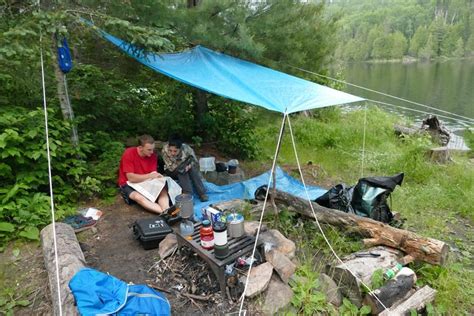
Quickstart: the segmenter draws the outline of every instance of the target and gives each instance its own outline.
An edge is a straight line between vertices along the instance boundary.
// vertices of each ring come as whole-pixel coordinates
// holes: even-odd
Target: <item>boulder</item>
[[[294,258],[295,254],[296,247],[294,242],[288,239],[277,230],[273,229],[260,234],[259,239],[263,241],[267,245],[272,245],[271,248],[277,250],[285,255],[290,259]]]
[[[280,281],[279,278],[274,275],[271,279],[266,293],[264,303],[263,310],[266,314],[273,315],[278,313],[280,309],[285,308],[290,302],[293,296],[293,292],[291,288],[286,284]]]
[[[343,298],[341,293],[337,285],[332,278],[327,275],[323,273],[320,273],[319,277],[319,281],[320,283],[318,289],[319,291],[323,292],[326,296],[327,301],[337,307],[341,306]]]
[[[296,265],[287,257],[283,254],[277,250],[273,249],[264,254],[267,261],[271,263],[274,269],[280,277],[282,281],[286,284],[290,278],[294,273],[296,269]]]
[[[252,267],[250,274],[245,296],[249,298],[253,297],[261,293],[266,290],[270,282],[271,276],[272,278],[273,269],[272,265],[268,262],[266,262],[255,267]],[[246,281],[246,276],[242,276],[240,280],[244,285]]]
[[[259,224],[259,222],[257,221],[244,221],[244,229],[246,234],[248,235],[255,236],[257,232]],[[263,223],[262,224],[260,232],[261,233],[262,233],[268,230],[267,226]]]
[[[160,242],[159,247],[159,255],[161,259],[163,259],[167,257],[173,253],[177,247],[177,239],[175,234],[169,234]]]

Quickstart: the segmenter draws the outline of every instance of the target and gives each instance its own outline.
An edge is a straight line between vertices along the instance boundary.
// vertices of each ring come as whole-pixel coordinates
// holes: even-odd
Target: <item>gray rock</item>
[[[327,301],[337,307],[341,306],[342,304],[342,299],[343,301],[342,295],[337,285],[332,278],[327,275],[321,272],[319,276],[320,286],[316,289],[326,294]]]
[[[267,244],[271,244],[273,246],[272,248],[279,251],[285,255],[290,259],[294,258],[295,254],[296,247],[293,241],[289,240],[277,230],[273,229],[263,233],[259,236],[259,240],[261,240]]]
[[[273,272],[273,267],[268,261],[255,267],[252,267],[247,288],[245,296],[250,298],[255,296],[261,293],[266,290],[270,282],[271,277]],[[242,276],[240,280],[244,285],[246,281],[246,276]]]
[[[161,259],[163,259],[167,257],[173,253],[177,247],[177,239],[175,234],[169,234],[160,242],[159,247],[159,255]]]
[[[265,254],[266,260],[271,263],[273,267],[280,277],[282,281],[286,284],[290,278],[294,273],[296,269],[296,265],[287,257],[283,254],[277,250],[271,250]]]
[[[280,309],[285,308],[290,302],[293,296],[293,292],[291,288],[286,284],[280,281],[279,278],[274,275],[271,279],[266,293],[265,298],[263,310],[266,314],[272,315],[278,313]]]
[[[245,221],[244,224],[244,229],[246,234],[248,235],[255,236],[257,232],[259,224],[259,222],[255,221]],[[262,233],[268,230],[267,226],[266,226],[263,222],[260,231],[260,233]]]

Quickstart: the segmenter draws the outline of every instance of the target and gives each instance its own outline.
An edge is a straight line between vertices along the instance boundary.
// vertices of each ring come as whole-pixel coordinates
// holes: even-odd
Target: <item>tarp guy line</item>
[[[323,75],[291,65],[287,65],[293,68],[297,69],[301,71],[313,74],[317,76],[325,78],[341,83],[358,88],[371,92],[383,95],[384,96],[393,98],[398,100],[403,101],[434,110],[455,116],[463,118],[468,120],[472,123],[474,122],[473,118],[468,117],[454,113],[440,109],[423,104],[413,101],[405,99],[388,94],[371,89],[344,81],[340,80],[327,76]],[[426,112],[429,114],[434,114],[432,113]]]
[[[288,115],[284,113],[278,139],[273,160],[266,191],[265,197],[260,216],[259,223],[252,252],[251,259],[252,261],[255,256],[256,247],[259,236],[260,235],[261,227],[266,206],[270,189],[270,185],[273,178],[273,174],[275,170],[276,162],[284,130],[285,120]],[[241,297],[241,302],[239,310],[239,315],[242,315],[243,305],[245,300],[245,296],[248,285],[250,274],[252,267],[250,263],[246,278],[244,290]],[[305,189],[306,191],[306,186]]]
[[[43,104],[45,123],[45,132],[46,144],[48,167],[48,172],[50,195],[51,214],[53,235],[54,248],[55,260],[56,274],[58,301],[59,315],[62,316],[62,303],[60,287],[59,267],[58,262],[58,253],[56,233],[55,224],[55,220],[54,199],[52,182],[51,161],[50,151],[49,136],[48,121],[47,106],[46,95],[45,82],[44,65],[42,45],[42,36],[40,33],[40,51],[41,69],[41,73],[43,96]]]
[[[325,234],[320,224],[313,207],[309,194],[307,190],[297,152],[296,147],[289,116],[287,116],[288,124],[292,141],[293,148],[300,175],[301,181],[302,182],[307,196],[307,200],[311,209],[316,224],[324,239],[326,243],[329,247],[331,251],[336,258],[355,278],[357,280],[369,291],[369,294],[373,296],[381,305],[385,310],[389,310],[387,308],[380,300],[371,289],[371,288],[366,285],[355,273],[351,271],[347,265],[342,261],[333,248]]]
[[[384,105],[389,106],[391,106],[415,112],[426,114],[433,114],[432,112],[428,112],[405,107],[389,103],[380,101],[373,100],[371,99],[367,99],[367,101]],[[439,117],[442,117],[446,119],[453,120],[458,121],[456,122],[461,122],[472,125],[474,122],[467,121],[450,117],[439,114],[435,114]]]

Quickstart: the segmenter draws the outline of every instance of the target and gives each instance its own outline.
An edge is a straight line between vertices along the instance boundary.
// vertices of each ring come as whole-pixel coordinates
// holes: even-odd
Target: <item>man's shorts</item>
[[[120,192],[125,202],[129,205],[132,205],[137,203],[129,197],[131,193],[135,191],[136,190],[126,184],[123,185],[119,187],[120,191]]]

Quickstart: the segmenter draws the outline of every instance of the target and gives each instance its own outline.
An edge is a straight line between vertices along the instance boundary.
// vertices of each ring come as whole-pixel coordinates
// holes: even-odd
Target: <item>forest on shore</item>
[[[436,58],[461,58],[474,56],[474,1],[468,0],[332,0],[327,2],[327,14],[332,17],[337,17],[335,41],[337,45],[334,56],[336,60],[353,61],[382,60],[402,59],[408,57],[423,60],[428,60]]]

